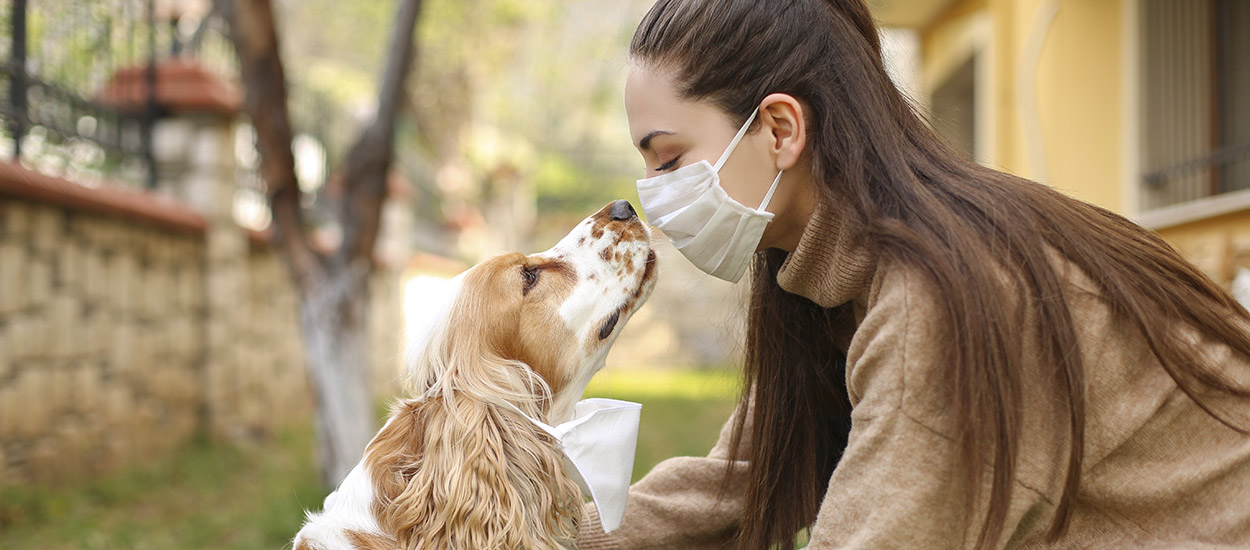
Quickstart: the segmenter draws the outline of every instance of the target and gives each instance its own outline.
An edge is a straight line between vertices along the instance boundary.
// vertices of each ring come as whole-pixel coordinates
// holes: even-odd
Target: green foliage
[[[637,203],[633,180],[623,174],[602,174],[590,167],[581,164],[558,152],[550,152],[541,156],[534,174],[539,212],[572,212],[581,215],[594,211],[613,200],[623,198]]]

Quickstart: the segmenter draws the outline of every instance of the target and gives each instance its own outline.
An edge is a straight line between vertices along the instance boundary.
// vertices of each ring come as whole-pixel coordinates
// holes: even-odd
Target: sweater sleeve
[[[640,549],[731,549],[741,513],[746,477],[746,462],[729,457],[729,445],[733,424],[741,406],[721,429],[719,440],[706,457],[676,457],[661,462],[630,488],[624,518],[620,528],[605,534],[593,504],[587,504],[583,514],[577,547],[582,550],[615,549],[625,550]],[[727,484],[722,485],[727,466],[731,468]],[[742,443],[745,448],[751,443],[744,439]]]
[[[985,513],[965,514],[965,496],[969,488],[964,481],[958,447],[950,435],[956,432],[949,396],[943,391],[950,369],[940,361],[942,341],[934,297],[917,279],[906,274],[888,277],[857,331],[848,354],[848,388],[853,406],[849,444],[832,476],[808,545],[812,550],[903,548],[949,549],[973,547]],[[1035,525],[1048,522],[1052,508],[1042,494],[1017,482],[1012,492],[1004,533],[995,547],[1002,548],[1022,521]],[[977,510],[983,510],[989,487],[982,487],[976,501]]]

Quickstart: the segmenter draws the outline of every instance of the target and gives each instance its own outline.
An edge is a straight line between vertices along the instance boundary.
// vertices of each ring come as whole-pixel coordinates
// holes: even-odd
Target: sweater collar
[[[876,270],[876,259],[849,228],[849,221],[831,206],[818,199],[817,204],[796,248],[787,258],[778,272],[777,281],[782,289],[805,297],[825,308],[835,307],[851,301],[866,303],[871,280]]]

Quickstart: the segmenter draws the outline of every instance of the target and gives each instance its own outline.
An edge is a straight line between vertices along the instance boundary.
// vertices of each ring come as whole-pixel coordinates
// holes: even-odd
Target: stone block
[[[59,367],[49,370],[49,390],[48,405],[54,417],[74,409],[73,399],[74,391],[74,371],[66,367]]]
[[[11,241],[5,240],[0,242],[0,315],[7,315],[20,310],[25,306],[28,281],[26,276],[28,253],[21,241]]]
[[[168,368],[156,368],[149,372],[144,374],[141,378],[141,384],[143,387],[143,394],[151,397],[160,402],[167,403],[172,400],[172,388],[170,384],[171,377]]]
[[[153,329],[142,326],[136,326],[133,330],[133,334],[131,354],[131,361],[127,368],[128,375],[134,380],[141,382],[149,375],[149,370],[155,368],[155,354],[157,334]]]
[[[208,229],[206,241],[208,261],[214,263],[233,260],[237,261],[246,257],[248,250],[247,238],[243,231],[232,223],[228,224],[214,224]]]
[[[101,303],[106,299],[109,287],[109,279],[108,266],[102,254],[95,248],[88,246],[82,248],[81,266],[82,270],[81,283],[81,294],[86,303],[95,305]]]
[[[33,347],[32,340],[35,336],[34,322],[26,315],[14,315],[7,320],[8,344],[8,355],[11,361],[20,361],[31,356]]]
[[[59,209],[40,205],[32,206],[31,233],[29,239],[36,251],[51,253],[54,252],[58,243],[62,241],[65,223],[65,213]]]
[[[203,390],[198,369],[188,369],[177,379],[178,399],[189,406],[194,408],[194,411],[198,411],[204,400]]]
[[[40,362],[48,361],[53,357],[54,332],[51,328],[51,322],[44,311],[34,311],[21,316],[12,318],[11,323],[13,352],[18,358]]]
[[[101,367],[95,362],[85,362],[80,364],[72,370],[71,391],[71,401],[76,411],[82,413],[85,418],[93,418],[98,414],[101,401],[100,394],[103,386]]]
[[[91,232],[87,239],[91,246],[103,252],[112,252],[115,247],[116,238],[115,237],[117,222],[109,218],[95,218],[88,224],[83,224]]]
[[[69,358],[80,354],[86,342],[86,325],[81,306],[78,299],[72,294],[62,293],[54,297],[49,308],[49,318],[50,326],[45,329],[51,333],[46,335],[51,356],[58,358]]]
[[[110,371],[117,376],[128,376],[135,366],[135,343],[136,337],[134,328],[130,322],[120,322],[114,324],[111,329],[112,336],[109,342],[108,356],[110,363]]]
[[[24,401],[19,393],[19,388],[14,385],[8,385],[0,388],[0,441],[10,441],[14,439],[20,434],[22,421],[21,414]]]
[[[204,308],[206,301],[205,294],[206,296],[205,270],[201,262],[196,268],[192,269],[188,272],[183,291],[187,300],[185,306],[194,310],[200,310]]]
[[[102,218],[97,218],[84,225],[90,232],[88,239],[96,247],[102,250],[112,251],[114,249],[118,239],[116,237],[118,224],[115,220]]]
[[[26,298],[28,307],[43,307],[53,294],[53,271],[51,261],[36,256],[31,258],[27,265],[27,273]]]
[[[20,419],[19,431],[29,437],[36,437],[48,430],[51,416],[51,380],[50,373],[40,367],[32,367],[24,370],[19,377],[15,385],[17,389],[21,406],[18,412]]]
[[[13,371],[12,349],[9,340],[9,331],[4,325],[0,325],[0,386],[4,385],[7,379]]]
[[[119,313],[129,313],[133,311],[138,300],[137,292],[139,291],[141,284],[139,280],[139,267],[134,255],[127,253],[119,253],[110,257],[108,268],[109,272],[108,281],[110,287],[106,292],[106,297],[112,310]]]
[[[90,357],[99,358],[109,350],[109,342],[114,316],[111,312],[101,308],[95,308],[85,315],[82,322],[82,341],[80,347],[81,352]]]
[[[195,347],[193,341],[199,337],[195,330],[189,315],[182,311],[170,317],[167,323],[168,331],[165,338],[168,351],[172,359],[184,363],[191,360]]]
[[[29,239],[32,224],[31,215],[31,204],[24,202],[7,200],[0,204],[0,226],[3,230],[1,234],[5,240],[11,240],[15,242],[23,242]]]
[[[84,264],[86,257],[83,248],[76,240],[66,239],[57,246],[54,271],[56,287],[60,293],[71,293],[78,295],[81,291],[85,268]]]
[[[98,231],[97,224],[97,218],[94,216],[80,213],[71,217],[69,223],[69,231],[72,236],[88,244],[94,244]]]
[[[241,294],[245,288],[241,271],[228,266],[222,266],[222,269],[214,268],[207,275],[206,288],[207,300],[206,304],[211,314],[233,316],[240,310],[241,302],[245,297]],[[225,322],[235,322],[235,319],[229,319]]]
[[[171,309],[173,300],[171,294],[171,276],[168,270],[167,264],[157,264],[144,272],[144,286],[142,293],[143,312],[146,316],[154,318],[162,316]]]
[[[124,429],[130,420],[135,402],[133,394],[129,387],[121,383],[111,383],[104,392],[103,412],[113,430]]]

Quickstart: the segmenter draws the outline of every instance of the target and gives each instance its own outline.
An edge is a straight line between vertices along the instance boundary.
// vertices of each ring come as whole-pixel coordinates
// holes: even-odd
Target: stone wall
[[[229,440],[264,438],[286,426],[310,423],[313,400],[304,365],[295,291],[280,261],[266,243],[232,224],[209,221],[182,203],[145,194],[86,188],[0,163],[0,485],[69,482],[167,453],[202,435]],[[394,395],[402,312],[397,272],[379,268],[372,283],[373,309],[370,314],[375,396]]]
[[[194,436],[200,423],[203,313],[203,239],[192,233],[175,233],[118,219],[17,200],[3,200],[0,209],[0,485],[29,481],[51,482],[79,471],[85,476],[183,445]]]

